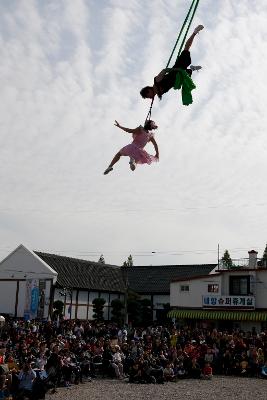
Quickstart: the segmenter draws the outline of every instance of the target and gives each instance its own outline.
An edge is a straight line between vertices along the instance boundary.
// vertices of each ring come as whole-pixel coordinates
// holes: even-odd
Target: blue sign
[[[30,319],[30,313],[24,313],[24,319],[25,321],[29,321]]]
[[[34,287],[31,292],[31,313],[34,314],[36,313],[38,309],[39,295],[39,288],[35,287]]]

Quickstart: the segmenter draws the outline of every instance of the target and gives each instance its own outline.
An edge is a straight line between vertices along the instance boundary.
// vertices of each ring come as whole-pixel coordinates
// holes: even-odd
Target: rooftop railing
[[[230,262],[225,262],[224,260],[220,260],[219,262],[218,269],[221,270],[225,270],[236,269],[234,270],[241,269],[239,270],[246,269],[251,269],[256,268],[254,269],[262,268],[266,268],[267,270],[267,260],[260,258],[255,259],[253,260],[249,260],[249,258],[241,258],[239,259],[233,259],[232,258]]]

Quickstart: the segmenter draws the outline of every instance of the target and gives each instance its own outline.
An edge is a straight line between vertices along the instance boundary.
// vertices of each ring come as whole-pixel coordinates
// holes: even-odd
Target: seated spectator
[[[175,369],[175,373],[176,377],[180,379],[185,378],[187,374],[186,371],[184,364],[184,362],[183,361],[179,361],[176,368]]]
[[[141,383],[141,370],[137,361],[135,361],[131,368],[130,366],[129,375],[129,383]]]
[[[260,375],[260,376],[265,379],[267,379],[267,360],[261,368]]]
[[[160,360],[153,358],[151,360],[151,370],[150,374],[155,377],[157,383],[162,384],[164,383],[163,370],[163,368],[160,363]]]
[[[240,368],[240,363],[239,361],[235,359],[233,362],[231,369],[231,373],[236,376],[239,376],[241,371]]]
[[[156,383],[156,379],[152,374],[152,368],[147,360],[144,360],[144,361],[140,363],[141,377],[141,382],[146,383],[151,383],[155,384]]]
[[[192,361],[189,371],[189,376],[192,378],[196,379],[200,378],[201,374],[201,370],[200,366],[197,362],[197,359],[195,358],[193,358]]]
[[[120,349],[120,347],[119,345],[115,345],[115,350],[111,361],[111,365],[115,372],[116,376],[118,379],[122,379],[124,377],[123,370],[123,364],[124,356]]]
[[[0,399],[3,400],[8,400],[10,397],[10,393],[8,388],[7,383],[6,375],[2,373],[0,375]]]
[[[166,382],[170,381],[174,381],[175,377],[174,371],[173,367],[171,363],[167,363],[164,369],[163,370],[163,375],[164,379]]]
[[[17,364],[12,356],[9,356],[7,362],[8,367],[10,371],[19,372],[19,368],[18,364]]]
[[[210,363],[206,362],[202,372],[202,378],[207,379],[211,379],[213,375],[212,366],[211,368]]]
[[[247,376],[249,367],[249,364],[247,360],[246,356],[243,356],[239,364],[240,366],[240,375],[243,376]]]

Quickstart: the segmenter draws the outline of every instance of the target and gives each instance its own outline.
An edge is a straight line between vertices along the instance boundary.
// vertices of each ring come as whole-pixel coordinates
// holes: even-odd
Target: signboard
[[[37,316],[39,301],[39,281],[36,279],[28,279],[30,280],[26,280],[26,287],[25,300],[24,315],[24,319],[30,320],[31,319],[35,319]]]
[[[202,297],[202,304],[203,308],[217,308],[242,309],[255,309],[255,297],[253,296],[223,296],[209,295],[205,295],[203,296]]]

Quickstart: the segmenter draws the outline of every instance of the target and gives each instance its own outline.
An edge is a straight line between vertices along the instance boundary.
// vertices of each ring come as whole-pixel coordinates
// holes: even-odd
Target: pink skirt
[[[139,147],[132,143],[128,145],[127,145],[120,150],[120,154],[124,156],[129,156],[129,157],[134,159],[137,164],[150,164],[153,162],[157,162],[158,158],[147,153],[143,148],[139,148]]]

